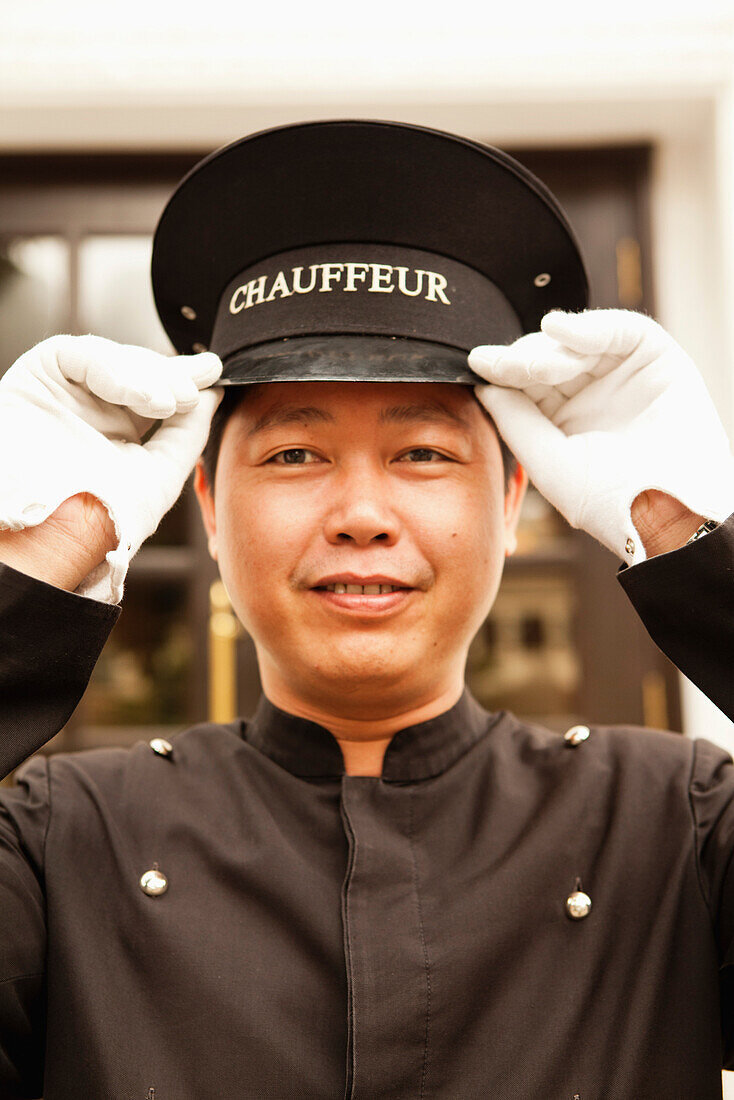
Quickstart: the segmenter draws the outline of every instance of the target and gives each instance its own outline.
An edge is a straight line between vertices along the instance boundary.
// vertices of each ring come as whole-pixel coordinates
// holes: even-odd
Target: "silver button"
[[[592,905],[590,897],[584,892],[580,890],[576,890],[566,899],[566,910],[568,915],[573,919],[582,919],[588,915],[591,909]]]
[[[163,757],[171,757],[173,754],[173,746],[168,740],[156,737],[151,740],[149,744],[154,753]]]
[[[191,307],[187,305],[181,306],[181,313],[184,318],[191,321],[196,320],[197,315],[196,310]]]
[[[625,545],[625,550],[628,555],[633,555],[635,551],[635,543],[631,538],[627,538]]]
[[[141,876],[139,884],[144,893],[149,896],[156,897],[165,893],[168,888],[168,881],[165,875],[159,871],[157,862],[152,869],[148,870]]]
[[[564,741],[569,745],[573,747],[577,746],[589,738],[590,734],[590,730],[588,726],[582,725],[578,725],[570,728],[564,735]]]
[[[541,288],[547,286],[551,280],[551,275],[548,273],[539,273],[534,279],[534,286]]]

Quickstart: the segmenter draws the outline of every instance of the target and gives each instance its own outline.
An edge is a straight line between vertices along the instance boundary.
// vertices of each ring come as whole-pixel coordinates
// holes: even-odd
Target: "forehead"
[[[262,384],[251,387],[238,404],[236,412],[250,429],[261,430],[278,424],[306,420],[325,423],[347,422],[366,417],[382,423],[422,420],[446,423],[469,429],[484,418],[471,386],[451,383],[309,381],[303,382]]]

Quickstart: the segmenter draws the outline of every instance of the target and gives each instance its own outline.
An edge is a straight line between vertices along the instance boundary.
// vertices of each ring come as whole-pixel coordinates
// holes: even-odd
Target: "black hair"
[[[213,416],[209,436],[201,457],[203,469],[211,495],[213,496],[216,470],[223,430],[231,414],[248,393],[252,394],[259,389],[260,383],[246,386],[230,386],[225,388],[223,397]],[[503,465],[505,493],[507,492],[512,477],[517,467],[517,460],[501,437],[499,437]],[[494,427],[493,421],[484,408],[480,407]]]

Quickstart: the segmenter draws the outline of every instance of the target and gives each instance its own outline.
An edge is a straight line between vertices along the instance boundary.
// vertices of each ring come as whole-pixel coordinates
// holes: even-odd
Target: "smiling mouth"
[[[413,597],[417,590],[410,587],[375,583],[362,585],[358,584],[334,582],[328,585],[315,586],[309,591],[324,606],[345,614],[378,618],[395,613]]]
[[[356,584],[334,583],[323,586],[316,586],[315,590],[333,592],[337,594],[376,595],[389,593],[397,591],[409,591],[408,587],[388,584],[368,584],[362,585]]]

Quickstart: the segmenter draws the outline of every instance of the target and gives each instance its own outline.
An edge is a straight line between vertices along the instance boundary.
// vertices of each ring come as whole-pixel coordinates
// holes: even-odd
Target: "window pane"
[[[189,477],[181,494],[171,509],[165,514],[156,530],[144,543],[142,553],[148,548],[162,546],[181,546],[188,545],[190,537],[189,528],[189,515],[193,505],[192,479]]]
[[[154,307],[150,273],[152,238],[147,235],[105,235],[85,237],[79,247],[79,314],[81,330],[123,343],[143,346],[167,355],[176,354],[163,329]],[[163,520],[153,537],[147,541],[146,546],[186,544],[188,537],[187,524],[188,508],[186,499],[181,499]]]
[[[129,577],[124,596],[124,610],[99,659],[82,704],[85,743],[125,743],[145,735],[129,727],[181,727],[190,722],[189,687],[193,673],[193,638],[185,582],[170,583]],[[128,727],[116,733],[114,727]]]
[[[79,250],[79,320],[81,331],[103,336],[118,342],[144,346],[168,355],[175,353],[155,311],[150,274],[152,239],[149,235],[89,236],[81,242]]]
[[[522,718],[535,719],[562,731],[581,719],[578,710],[578,691],[581,675],[581,660],[574,642],[575,593],[572,578],[563,571],[545,568],[523,571],[522,575],[505,575],[492,611],[471,645],[467,667],[467,683],[479,701],[489,710],[509,709]]]
[[[48,336],[69,331],[69,247],[64,239],[50,236],[0,238],[0,376],[24,352]]]
[[[566,550],[570,553],[569,537],[571,529],[563,518],[532,484],[530,483],[523,505],[517,532],[518,543],[517,555],[556,556]]]

